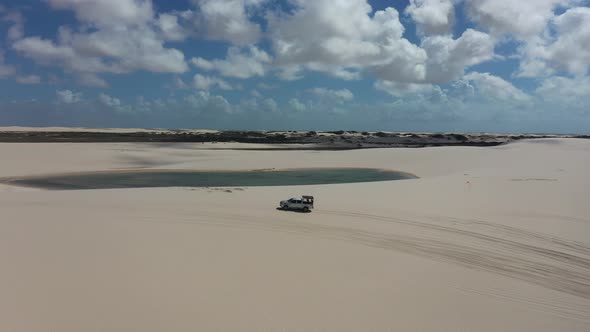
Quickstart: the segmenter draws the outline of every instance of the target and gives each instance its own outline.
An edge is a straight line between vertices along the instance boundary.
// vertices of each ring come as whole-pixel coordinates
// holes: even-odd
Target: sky
[[[590,119],[590,0],[132,0],[0,0],[0,126],[45,126],[232,129],[237,130],[356,130],[469,132],[589,133]]]

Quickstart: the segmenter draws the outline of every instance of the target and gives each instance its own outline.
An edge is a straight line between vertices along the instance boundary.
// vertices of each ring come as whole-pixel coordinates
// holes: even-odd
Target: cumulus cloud
[[[590,63],[590,47],[587,41],[590,30],[590,9],[585,7],[578,7],[567,10],[563,14],[555,16],[549,23],[547,28],[552,34],[545,33],[524,42],[520,50],[520,62],[517,77],[547,77],[563,71],[575,76],[583,76],[587,74]]]
[[[4,60],[4,53],[0,48],[0,79],[15,75],[16,71],[16,69],[14,66],[6,64]]]
[[[163,36],[167,41],[183,41],[188,37],[189,33],[186,28],[180,25],[179,20],[179,16],[169,13],[163,13],[158,15],[157,25]]]
[[[103,93],[99,93],[98,100],[102,105],[110,107],[117,107],[121,106],[121,102],[120,99],[113,97]]]
[[[12,66],[0,63],[0,79],[2,79],[13,75],[16,73],[16,69]]]
[[[200,74],[196,74],[193,78],[193,86],[199,90],[203,90],[207,91],[213,87],[217,87],[223,90],[231,90],[232,88],[230,84],[223,80],[219,78],[210,76],[205,76]]]
[[[576,78],[570,78],[558,76],[544,79],[535,91],[538,96],[544,100],[559,103],[576,104],[581,107],[586,107],[590,101],[590,77]]]
[[[77,81],[82,85],[92,87],[101,87],[103,88],[108,86],[108,83],[103,79],[93,73],[79,73]]]
[[[548,45],[545,56],[549,64],[554,66],[559,69],[563,69],[574,75],[582,76],[587,74],[590,63],[590,8],[586,7],[580,7],[567,10],[565,13],[556,17],[552,22],[558,37]]]
[[[56,91],[56,95],[58,102],[66,104],[70,104],[75,103],[80,101],[82,97],[82,94],[69,90],[65,89],[67,90],[58,90]]]
[[[192,108],[197,110],[202,113],[206,112],[215,114],[220,113],[232,113],[232,106],[224,97],[217,95],[212,95],[206,91],[197,91],[197,92],[186,97],[185,100]]]
[[[227,41],[237,45],[246,45],[254,43],[258,41],[262,34],[260,24],[253,22],[250,18],[252,12],[265,1],[259,0],[192,0],[198,7],[198,11],[185,13],[195,25],[194,29],[202,36],[208,39]]]
[[[411,16],[417,27],[419,33],[428,35],[435,34],[446,34],[450,32],[454,22],[454,6],[451,0],[410,0],[410,5],[405,9],[405,13]]]
[[[62,66],[66,71],[76,73],[80,76],[99,73],[126,73],[139,70],[161,73],[181,73],[188,70],[183,53],[176,49],[165,47],[166,35],[157,28],[163,26],[170,35],[170,20],[165,17],[158,20],[155,16],[151,0],[115,0],[93,1],[67,0],[46,0],[52,8],[62,10],[72,10],[83,27],[76,31],[63,27],[59,28],[57,40],[44,39],[38,36],[32,36],[19,39],[14,42],[13,47],[18,52],[42,65]],[[94,86],[106,85],[94,78]]]
[[[130,31],[123,27],[120,31],[114,27],[90,33],[72,34],[68,32],[62,32],[62,36],[67,35],[66,39],[58,43],[38,37],[29,37],[16,41],[13,46],[19,52],[43,65],[53,65],[58,64],[70,71],[85,73],[98,73],[102,72],[115,73],[126,73],[137,70],[145,70],[153,72],[161,72],[180,73],[185,72],[188,68],[185,62],[183,53],[174,49],[165,49],[162,45],[162,41],[158,41],[153,31],[140,29],[134,29]]]
[[[30,75],[20,76],[20,75],[16,77],[16,82],[20,84],[38,84],[42,81],[41,80],[40,76],[36,75]]]
[[[243,50],[237,47],[229,47],[227,54],[226,59],[222,60],[208,60],[201,58],[195,58],[191,59],[192,64],[203,70],[212,71],[218,71],[222,76],[245,79],[255,76],[264,76],[266,71],[266,67],[271,61],[271,57],[264,51],[254,46],[251,46]]]
[[[6,33],[6,38],[11,41],[21,38],[24,34],[24,20],[25,22],[23,15],[19,11],[9,10],[4,9],[0,8],[0,22],[7,22],[11,24]]]
[[[303,70],[302,66],[298,65],[283,65],[278,68],[277,75],[278,78],[285,81],[293,81],[298,80],[303,78]]]
[[[310,63],[306,65],[307,69],[314,71],[326,73],[336,78],[344,80],[357,80],[361,78],[361,70],[358,68],[346,68],[335,65],[322,64],[316,63]],[[292,74],[294,78],[298,79],[296,76],[301,74],[301,67],[299,67],[299,72],[293,72]],[[283,71],[282,75],[288,74],[288,72]]]
[[[341,89],[337,90],[318,87],[311,89],[311,92],[313,94],[320,97],[329,99],[334,100],[340,103],[350,101],[354,99],[354,94],[350,90],[346,89]]]
[[[183,90],[188,89],[189,89],[189,85],[185,83],[185,81],[180,77],[175,77],[173,81],[173,86],[177,89]]]
[[[492,39],[488,34],[471,29],[467,29],[459,38],[455,40],[450,36],[433,36],[424,39],[421,45],[427,53],[426,70],[426,74],[424,82],[431,83],[443,83],[452,80],[461,76],[466,68],[492,59],[494,55],[494,43]]]
[[[405,28],[400,21],[398,12],[393,6],[375,12],[367,0],[293,0],[289,11],[266,5],[269,0],[192,0],[193,9],[163,13],[156,13],[151,0],[108,0],[102,1],[46,0],[55,9],[73,11],[82,26],[77,29],[61,27],[55,40],[32,36],[18,39],[13,46],[15,50],[41,64],[53,66],[58,65],[87,85],[103,87],[108,84],[98,75],[104,73],[122,74],[140,70],[161,73],[183,73],[189,70],[182,51],[166,46],[167,41],[183,41],[190,37],[230,42],[225,59],[194,57],[190,62],[200,70],[216,72],[219,76],[243,79],[264,76],[271,70],[282,80],[296,80],[302,78],[306,71],[321,72],[343,80],[356,80],[369,74],[380,80],[412,84],[427,84],[447,82],[461,76],[468,67],[490,60],[493,56],[493,40],[488,34],[468,28],[457,40],[449,34],[453,24],[455,10],[452,0],[412,0],[404,12],[415,21],[422,36],[421,44],[417,45],[404,38]],[[205,89],[215,85],[228,90],[229,84],[219,79],[202,75],[197,77],[197,84]],[[256,45],[265,32],[273,52],[267,51]],[[262,26],[253,16],[267,21]]]
[[[448,33],[453,24],[454,8],[452,1],[439,0],[433,1],[417,0],[411,2],[406,11],[414,19],[425,36],[419,46],[402,37],[405,30],[399,19],[399,13],[391,7],[373,12],[372,8],[366,0],[296,0],[297,9],[291,14],[269,14],[269,32],[275,55],[275,65],[280,67],[279,77],[288,80],[300,78],[303,70],[310,70],[323,72],[342,79],[357,79],[361,77],[362,72],[368,72],[382,80],[410,83],[436,83],[447,82],[461,76],[466,68],[492,59],[494,55],[494,39],[486,33],[469,28],[456,40]]]
[[[516,50],[520,59],[519,69],[516,75],[522,77],[540,77],[552,75],[559,71],[566,71],[574,75],[585,75],[588,71],[590,52],[590,47],[587,41],[587,37],[590,33],[590,8],[578,5],[584,4],[585,0],[548,0],[526,1],[498,0],[472,0],[466,2],[468,16],[481,27],[495,36],[517,41],[521,46]]]
[[[407,83],[391,81],[379,80],[374,84],[376,89],[383,91],[396,97],[402,97],[412,95],[425,95],[430,94],[436,91],[440,91],[439,87],[431,84],[427,84]]]
[[[269,15],[269,31],[276,56],[275,63],[280,66],[301,66],[307,69],[321,71],[341,77],[361,69],[373,66],[402,62],[398,67],[411,68],[402,72],[400,76],[409,75],[413,80],[416,75],[414,66],[426,57],[421,49],[402,38],[404,27],[400,22],[398,12],[392,7],[374,13],[371,7],[366,0],[301,0],[296,2],[299,8],[291,15]]]
[[[510,35],[522,40],[538,35],[543,32],[548,22],[554,15],[554,11],[557,6],[566,7],[581,1],[578,0],[545,0],[525,1],[503,0],[470,0],[465,2],[468,10],[468,14],[471,19],[490,32],[497,35]]]
[[[99,1],[81,0],[44,0],[56,9],[62,9],[73,10],[77,18],[81,21],[107,25],[112,24],[142,24],[150,20],[153,16],[153,8],[151,0],[103,0]]]
[[[343,80],[374,79],[373,87],[396,97],[387,107],[418,113],[420,119],[434,119],[437,111],[453,115],[454,108],[466,112],[475,108],[493,112],[495,108],[522,109],[523,105],[544,108],[543,103],[579,108],[589,101],[588,71],[590,63],[590,11],[587,0],[409,0],[402,22],[394,6],[374,11],[368,0],[288,0],[285,6],[266,0],[191,0],[188,9],[158,13],[151,0],[44,0],[52,9],[71,11],[79,24],[60,27],[54,37],[24,36],[24,17],[17,12],[0,9],[0,19],[7,28],[6,43],[13,53],[32,59],[36,64],[59,67],[83,86],[108,87],[105,77],[137,71],[173,74],[167,77],[168,86],[187,91],[174,91],[174,97],[137,102],[137,108],[143,110],[191,110],[199,114],[227,114],[241,110],[256,112],[262,118],[325,110],[324,114],[341,114],[363,106],[349,89],[304,88],[282,102],[263,96],[256,89],[276,88],[267,81],[250,87],[235,80],[273,76],[289,81],[301,79],[311,71]],[[536,91],[521,89],[509,81],[490,73],[468,72],[485,61],[505,59],[493,53],[495,49],[520,62],[517,76],[538,78]],[[182,51],[171,46],[189,39],[208,40],[227,50],[225,54],[201,52],[199,47],[182,47],[195,52],[189,62]],[[14,66],[6,63],[0,51],[0,78],[12,77],[14,83],[33,84],[40,82],[40,76],[19,74]],[[83,104],[114,113],[125,107],[118,98],[100,93],[98,101],[71,105],[72,109]],[[211,89],[228,90],[233,88],[250,93],[241,104],[233,106],[224,97],[210,94]],[[60,107],[80,101],[80,95],[69,89],[56,92]],[[465,14],[469,28],[462,31],[454,31],[455,13]],[[410,38],[403,23],[416,25],[417,40]],[[199,72],[188,74],[190,64]],[[307,82],[297,82],[288,86],[301,86]],[[355,82],[355,87],[366,82]]]
[[[301,112],[307,110],[307,109],[306,105],[301,102],[298,98],[293,98],[289,100],[288,105],[290,109],[297,112]]]
[[[257,87],[260,89],[266,90],[270,90],[278,88],[278,86],[276,85],[270,84],[263,82],[261,82],[257,84]]]
[[[474,84],[476,89],[481,96],[503,101],[520,102],[527,102],[531,100],[531,97],[516,87],[511,83],[505,80],[500,77],[485,73],[472,72],[465,75],[462,79]]]
[[[276,101],[272,98],[267,98],[263,100],[260,106],[262,111],[267,112],[275,113],[279,111],[279,107]]]

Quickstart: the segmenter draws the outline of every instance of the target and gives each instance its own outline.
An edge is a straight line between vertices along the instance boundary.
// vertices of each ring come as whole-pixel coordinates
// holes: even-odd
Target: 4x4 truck
[[[280,208],[284,210],[297,210],[305,212],[310,212],[314,207],[314,196],[304,196],[299,197],[280,201]]]

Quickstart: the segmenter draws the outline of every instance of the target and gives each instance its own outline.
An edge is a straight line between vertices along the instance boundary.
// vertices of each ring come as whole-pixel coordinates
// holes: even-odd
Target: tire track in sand
[[[361,227],[318,224],[311,218],[300,219],[296,222],[278,215],[272,219],[263,218],[245,213],[221,211],[202,211],[195,215],[194,210],[181,211],[175,209],[176,218],[163,223],[195,224],[236,229],[254,229],[344,241],[362,245],[415,255],[522,280],[526,282],[579,297],[584,302],[590,299],[590,245],[513,227],[479,220],[453,218],[440,216],[420,217],[416,220],[353,212],[316,210],[313,214],[333,216],[357,223],[369,221],[402,225],[393,229],[391,233],[369,231]],[[555,315],[574,318],[590,324],[590,305],[580,305],[580,303],[563,303],[558,306],[551,306],[549,300],[524,299],[515,294],[511,296],[499,295],[494,297],[525,303],[535,303],[539,310],[552,311]],[[148,220],[142,222],[162,223],[161,219]],[[492,296],[489,292],[473,291]],[[434,222],[424,222],[430,219]]]
[[[361,238],[363,242],[372,241],[376,245],[458,264],[468,267],[508,276],[581,297],[590,300],[590,246],[585,244],[508,226],[476,220],[439,217],[437,224],[413,220],[361,213],[338,211],[321,211],[323,214],[376,221],[396,223],[419,229],[407,236],[386,234],[376,235],[364,234]],[[425,234],[416,238],[415,234]],[[464,221],[458,225],[456,221]]]

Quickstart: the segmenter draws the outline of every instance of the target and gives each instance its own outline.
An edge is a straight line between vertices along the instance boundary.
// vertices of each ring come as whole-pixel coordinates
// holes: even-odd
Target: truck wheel
[[[308,207],[304,207],[303,210],[303,212],[307,212],[305,213],[310,212],[310,209]]]

